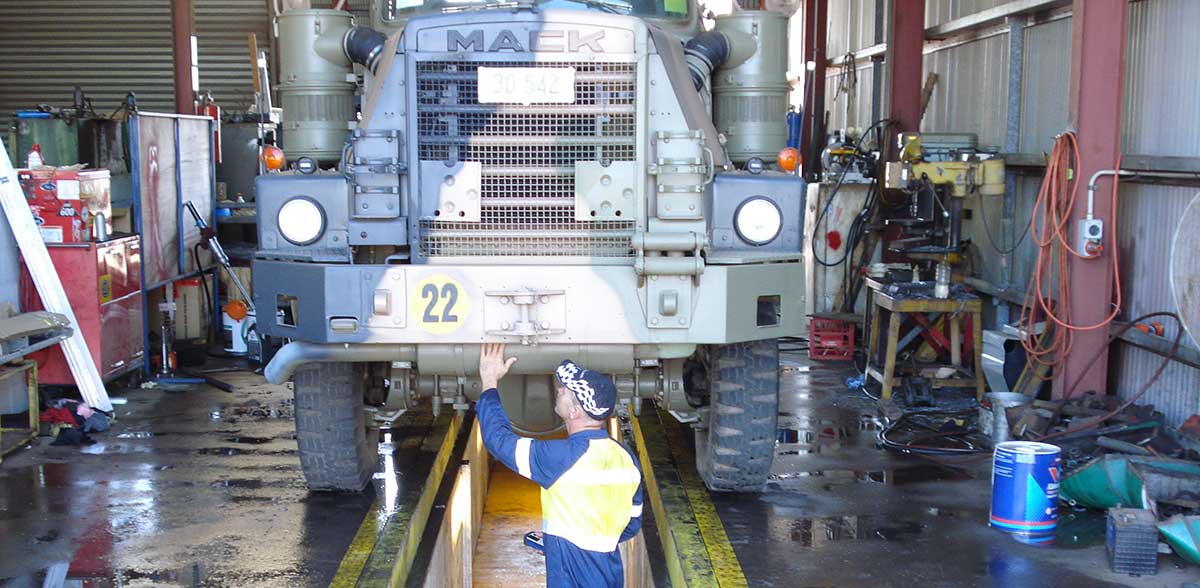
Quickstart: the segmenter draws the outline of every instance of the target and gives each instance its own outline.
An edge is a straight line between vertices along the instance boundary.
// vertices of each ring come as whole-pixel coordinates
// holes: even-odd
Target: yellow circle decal
[[[445,275],[432,275],[417,282],[409,297],[410,305],[410,316],[415,317],[417,323],[423,330],[432,334],[447,334],[455,331],[465,322],[470,309],[470,300],[464,288],[455,280]]]

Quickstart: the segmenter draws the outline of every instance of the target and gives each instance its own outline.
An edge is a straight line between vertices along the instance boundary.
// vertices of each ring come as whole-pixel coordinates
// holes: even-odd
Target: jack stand
[[[208,381],[203,378],[177,375],[175,368],[172,364],[171,358],[174,354],[173,349],[174,316],[175,308],[173,283],[168,282],[165,287],[165,293],[167,301],[160,305],[160,310],[165,313],[160,332],[160,363],[158,371],[154,379],[157,384],[202,384]]]

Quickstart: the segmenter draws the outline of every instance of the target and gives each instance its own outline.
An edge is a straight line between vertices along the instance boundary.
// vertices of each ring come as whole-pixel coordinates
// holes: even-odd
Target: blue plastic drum
[[[1061,465],[1060,448],[1051,444],[1021,441],[1011,441],[998,444],[994,452],[991,507],[989,525],[1025,540],[1052,539],[1057,525],[1057,511]]]

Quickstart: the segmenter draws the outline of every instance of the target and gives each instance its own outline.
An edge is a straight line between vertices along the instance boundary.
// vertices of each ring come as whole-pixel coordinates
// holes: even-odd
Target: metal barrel
[[[1045,543],[1053,540],[1057,522],[1058,495],[1061,466],[1060,448],[1051,444],[1022,441],[1009,441],[997,445],[994,452],[992,484],[992,499],[989,520],[990,526],[1009,533],[1024,541],[1032,543]]]

